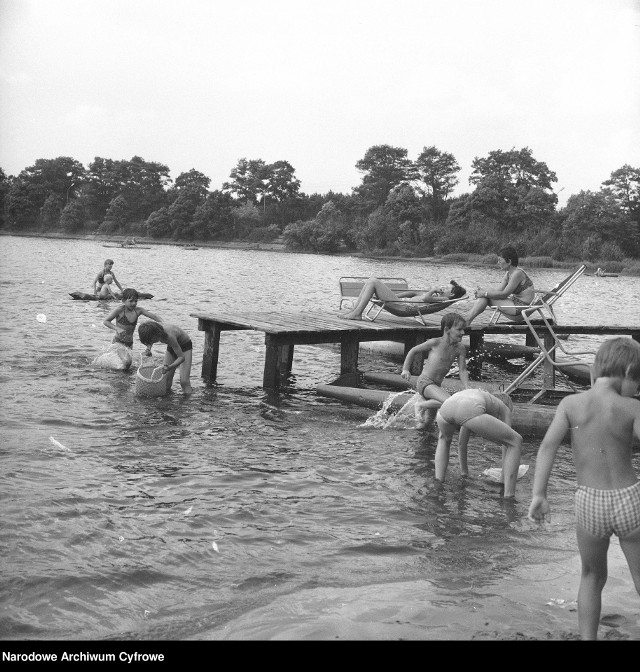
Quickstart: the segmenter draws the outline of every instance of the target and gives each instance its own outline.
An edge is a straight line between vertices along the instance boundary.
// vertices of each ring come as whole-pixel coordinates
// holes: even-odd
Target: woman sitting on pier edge
[[[515,248],[508,246],[500,251],[499,267],[506,272],[500,287],[486,289],[478,288],[475,293],[476,301],[466,318],[467,326],[490,305],[498,307],[501,312],[509,316],[515,321],[523,320],[520,315],[522,308],[529,306],[535,295],[535,291],[532,280],[528,276],[525,271],[518,267],[519,258]]]
[[[467,291],[454,280],[450,281],[449,287],[437,287],[426,290],[407,290],[396,292],[392,290],[379,278],[371,277],[364,285],[353,309],[345,313],[337,313],[339,318],[354,320],[360,320],[363,312],[370,300],[374,297],[387,302],[395,301],[399,302],[407,299],[414,303],[429,304],[439,302],[444,302],[464,296]]]

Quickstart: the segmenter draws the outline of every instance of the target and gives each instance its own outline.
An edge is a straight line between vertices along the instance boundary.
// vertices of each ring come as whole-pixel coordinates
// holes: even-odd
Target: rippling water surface
[[[223,308],[337,311],[340,275],[402,275],[414,286],[457,280],[468,287],[500,282],[498,269],[313,255],[154,246],[150,249],[106,249],[98,242],[4,237],[0,239],[2,430],[2,544],[0,636],[4,639],[203,639],[240,616],[312,587],[353,587],[428,579],[437,587],[478,588],[514,571],[518,564],[542,562],[575,554],[572,511],[573,467],[564,447],[552,477],[554,527],[541,532],[526,520],[533,468],[519,483],[518,501],[505,505],[498,488],[479,478],[460,480],[453,462],[446,486],[437,488],[433,479],[435,432],[420,433],[400,422],[386,430],[363,426],[370,412],[315,395],[315,386],[338,375],[339,351],[330,347],[296,347],[291,384],[276,397],[261,390],[265,336],[251,332],[223,332],[217,385],[205,385],[200,378],[204,337],[190,313]],[[153,293],[155,299],[139,304],[188,330],[194,342],[193,396],[184,398],[176,381],[169,397],[142,400],[134,396],[135,366],[127,373],[97,369],[90,362],[109,346],[113,333],[101,324],[113,304],[71,301],[69,291],[89,291],[93,278],[109,255],[120,283]],[[597,324],[623,324],[639,322],[640,278],[585,278],[557,305],[560,320]],[[499,464],[499,450],[474,439],[469,456],[472,475]],[[399,363],[365,354],[360,369],[399,371]],[[537,285],[548,288],[567,273],[561,270],[532,271]],[[532,465],[538,443],[526,442],[522,461]],[[136,338],[133,362],[139,361],[142,349]],[[506,372],[489,369],[489,376],[504,377]]]

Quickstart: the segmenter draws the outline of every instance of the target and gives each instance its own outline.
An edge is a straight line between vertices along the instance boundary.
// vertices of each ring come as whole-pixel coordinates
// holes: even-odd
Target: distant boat
[[[618,273],[611,273],[603,271],[601,268],[598,268],[596,272],[592,275],[599,277],[618,277]]]
[[[183,249],[188,250],[197,250],[200,248],[194,244],[186,244],[188,245],[183,245]]]
[[[110,243],[108,244],[103,244],[103,247],[111,248],[128,249],[151,249],[151,247],[138,245],[138,244],[111,243]]]

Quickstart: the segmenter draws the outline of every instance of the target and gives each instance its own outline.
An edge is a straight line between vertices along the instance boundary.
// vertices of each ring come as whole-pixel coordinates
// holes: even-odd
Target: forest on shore
[[[470,258],[494,255],[508,243],[533,265],[550,266],[584,261],[617,272],[640,275],[640,169],[626,164],[605,177],[598,192],[585,190],[570,196],[562,208],[553,189],[558,177],[543,161],[536,160],[529,148],[493,151],[472,161],[469,193],[452,196],[461,169],[453,154],[426,146],[415,160],[409,159],[407,149],[387,145],[371,146],[356,166],[363,179],[350,193],[305,194],[291,164],[284,160],[269,164],[260,159],[240,159],[220,188],[211,190],[211,179],[194,168],[171,179],[169,166],[135,156],[130,160],[116,160],[97,157],[86,167],[71,157],[40,159],[13,177],[0,168],[0,228],[3,232],[141,237],[164,241],[268,243],[279,241],[289,250],[322,253],[349,252],[377,256]]]

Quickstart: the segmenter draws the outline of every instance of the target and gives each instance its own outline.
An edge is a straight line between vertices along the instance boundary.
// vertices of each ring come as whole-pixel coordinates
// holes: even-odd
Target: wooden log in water
[[[514,404],[512,416],[512,425],[514,429],[524,436],[540,438],[544,435],[555,414],[555,407],[530,404]],[[349,387],[327,384],[317,385],[317,394],[323,396],[378,411],[393,393],[381,390]],[[388,407],[391,412],[398,412],[403,406],[407,404],[416,393],[412,390],[395,397]]]

